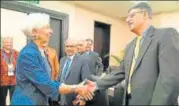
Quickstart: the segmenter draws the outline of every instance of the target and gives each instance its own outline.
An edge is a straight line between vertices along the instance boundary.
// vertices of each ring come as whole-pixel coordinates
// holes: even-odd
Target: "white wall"
[[[4,9],[1,8],[1,37],[4,36],[12,36],[13,38],[13,48],[19,51],[26,45],[26,36],[22,33],[20,29],[21,29],[21,26],[23,21],[26,14],[24,13],[19,12],[10,10]]]
[[[179,33],[179,20],[178,22],[179,16],[179,10],[177,11],[170,12],[166,13],[163,13],[155,15],[154,14],[153,21],[153,25],[160,28],[169,27],[175,28]]]

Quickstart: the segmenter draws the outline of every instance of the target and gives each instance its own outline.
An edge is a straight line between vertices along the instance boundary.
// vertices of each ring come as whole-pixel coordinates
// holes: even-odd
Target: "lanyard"
[[[13,55],[12,56],[13,52],[11,54],[10,59],[8,59],[7,54],[3,51],[2,53],[5,61],[7,65],[8,64],[11,64],[12,63]]]

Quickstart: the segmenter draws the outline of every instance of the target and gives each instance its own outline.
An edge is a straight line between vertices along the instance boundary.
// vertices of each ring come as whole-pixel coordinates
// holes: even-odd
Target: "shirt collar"
[[[73,60],[74,56],[74,55],[70,56],[66,56],[69,58],[72,60]]]
[[[150,24],[143,32],[142,34],[142,38],[144,38],[146,35],[148,31],[151,26]]]

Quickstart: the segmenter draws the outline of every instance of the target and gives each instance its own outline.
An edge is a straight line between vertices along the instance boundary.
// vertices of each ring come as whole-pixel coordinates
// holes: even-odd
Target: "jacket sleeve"
[[[97,87],[99,89],[108,89],[110,87],[114,86],[119,83],[123,80],[125,79],[125,73],[124,66],[124,62],[122,61],[119,67],[114,70],[110,73],[100,79],[96,81]]]

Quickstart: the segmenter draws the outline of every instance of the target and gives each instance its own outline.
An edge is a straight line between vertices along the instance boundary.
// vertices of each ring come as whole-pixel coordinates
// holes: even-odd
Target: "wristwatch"
[[[72,92],[76,92],[75,91],[77,87],[77,85],[72,85],[71,88],[72,88]]]

